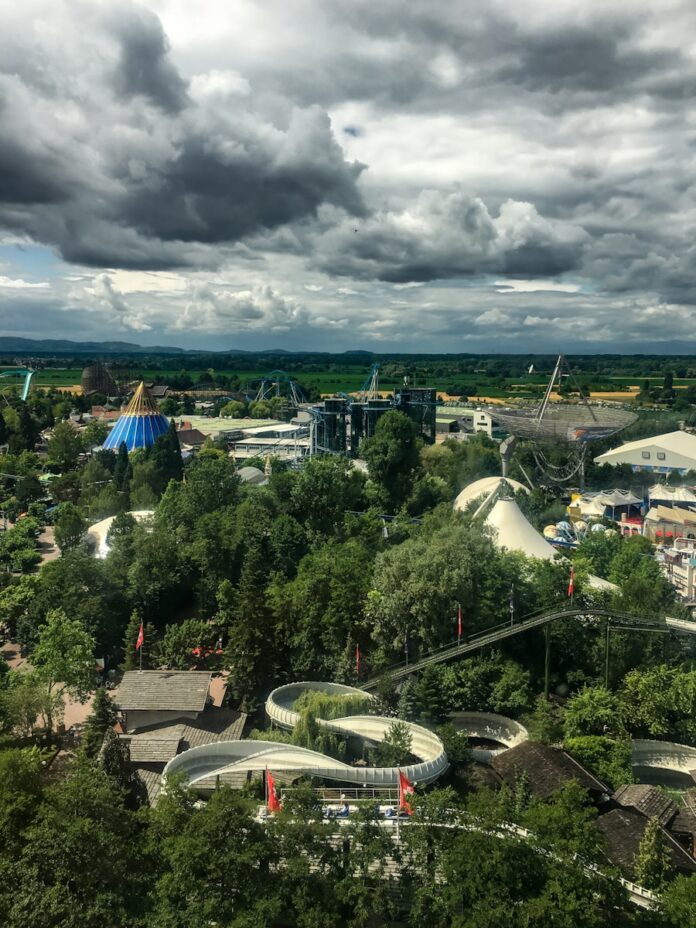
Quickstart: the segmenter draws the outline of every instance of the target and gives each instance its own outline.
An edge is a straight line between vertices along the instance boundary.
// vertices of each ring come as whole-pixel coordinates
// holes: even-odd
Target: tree
[[[587,687],[569,699],[566,708],[564,725],[566,738],[570,738],[587,735],[603,735],[610,731],[620,731],[623,727],[616,699],[608,690],[601,686]]]
[[[411,494],[414,482],[421,472],[420,451],[422,443],[416,426],[409,417],[400,411],[392,410],[381,416],[376,425],[374,435],[363,441],[360,452],[367,462],[370,476],[377,486],[380,500],[391,512],[397,511]]]
[[[142,614],[135,608],[130,616],[123,641],[123,670],[133,670],[140,665],[140,656],[138,652],[135,648],[143,619]],[[146,653],[150,652],[150,641],[148,640]],[[144,666],[148,666],[146,661]]]
[[[132,469],[130,463],[127,445],[122,441],[118,449],[116,462],[113,473],[113,479],[115,488],[119,491],[127,491],[132,474]]]
[[[132,771],[129,744],[119,737],[112,728],[107,728],[104,734],[102,749],[99,755],[99,764],[116,788],[123,793],[127,808],[136,809],[144,805],[147,800],[147,793],[142,780],[137,773]]]
[[[564,748],[583,765],[589,769],[601,780],[616,789],[621,785],[634,782],[634,778],[631,764],[631,743],[629,738],[616,739],[598,735],[585,735],[565,739]]]
[[[561,741],[563,733],[563,727],[558,708],[542,694],[535,701],[533,713],[524,720],[530,740],[545,744],[555,744]]]
[[[220,410],[220,416],[228,418],[242,418],[246,412],[246,407],[244,403],[236,400],[229,400]]]
[[[42,761],[40,751],[35,746],[30,748],[6,748],[0,751],[0,850],[17,843],[15,853],[19,850],[18,841],[21,833],[31,822],[35,814],[43,790],[42,779]]]
[[[159,648],[160,657],[167,667],[178,669],[188,669],[194,667],[200,660],[201,651],[212,646],[215,639],[215,631],[209,624],[197,619],[187,619],[180,623],[168,625]],[[193,654],[193,649],[198,649],[199,656]]]
[[[102,770],[90,763],[77,761],[71,768],[68,779],[47,789],[44,802],[38,808],[35,820],[26,831],[11,891],[6,900],[8,912],[4,922],[8,928],[17,928],[30,924],[36,928],[54,928],[57,924],[75,928],[90,928],[103,923],[105,911],[111,928],[128,928],[139,923],[144,913],[152,873],[143,855],[142,829],[134,815],[125,808],[122,793]]]
[[[442,741],[450,764],[455,768],[461,768],[472,762],[473,756],[469,744],[469,740],[465,732],[459,730],[451,723],[447,723],[436,728],[436,732]]]
[[[108,426],[103,422],[97,419],[92,419],[87,425],[82,434],[82,441],[83,449],[87,452],[91,451],[94,447],[102,446],[108,435]]]
[[[309,530],[327,535],[335,531],[343,522],[347,511],[361,509],[364,479],[358,470],[348,460],[337,455],[318,456],[310,459],[295,476],[290,493],[290,501],[291,513]]]
[[[377,750],[378,765],[385,767],[399,767],[406,764],[411,753],[412,741],[410,729],[406,723],[400,721],[396,721],[391,724]]]
[[[86,523],[77,507],[73,503],[66,502],[59,506],[54,519],[55,533],[55,541],[63,554],[76,547],[81,543],[87,527]]]
[[[162,492],[170,480],[181,480],[183,471],[183,465],[179,440],[175,424],[172,419],[166,432],[157,438],[156,442],[149,451],[149,460],[153,462],[160,476],[160,492]]]
[[[420,717],[425,721],[432,724],[438,724],[444,721],[447,717],[451,708],[443,691],[441,665],[431,664],[426,666],[419,676],[416,686],[416,698]]]
[[[664,888],[662,895],[662,910],[671,928],[683,928],[687,925],[696,924],[696,876],[679,875]]]
[[[71,619],[59,608],[48,613],[45,624],[41,627],[36,648],[32,656],[32,661],[40,678],[45,684],[49,697],[61,701],[66,694],[83,702],[94,685],[95,673],[94,641],[78,620]],[[49,732],[52,728],[53,712],[51,707],[47,720]]]
[[[0,712],[5,730],[21,738],[28,738],[32,736],[34,729],[39,718],[48,726],[48,722],[59,709],[54,696],[47,691],[44,682],[36,672],[18,672],[14,671],[9,674],[0,693]]]
[[[503,665],[500,675],[493,684],[490,695],[489,702],[494,712],[515,716],[527,708],[531,701],[530,673],[513,661],[506,661]]]
[[[96,691],[92,706],[92,710],[85,723],[81,745],[88,757],[96,757],[102,744],[106,731],[112,728],[116,721],[117,716],[116,709],[105,687],[99,687]]]
[[[661,891],[672,874],[673,870],[669,853],[664,843],[662,829],[657,817],[651,817],[647,824],[634,860],[634,870],[636,882],[652,890]]]
[[[49,460],[63,470],[71,470],[75,468],[79,456],[83,449],[83,440],[71,422],[63,421],[57,424],[48,443],[48,452]]]

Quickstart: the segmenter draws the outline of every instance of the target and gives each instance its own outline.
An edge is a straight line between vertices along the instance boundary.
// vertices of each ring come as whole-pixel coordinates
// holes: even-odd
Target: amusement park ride
[[[519,442],[530,443],[536,465],[549,482],[559,484],[568,482],[578,473],[582,485],[587,451],[592,442],[609,437],[633,423],[637,417],[635,413],[624,409],[592,406],[584,395],[563,355],[559,355],[541,403],[536,407],[521,409],[505,409],[490,407],[486,410],[511,436],[500,445],[504,476],[506,476],[511,458]],[[570,381],[578,392],[578,403],[551,404],[551,396],[555,389],[560,389],[564,378]],[[566,451],[566,461],[560,465],[550,461],[550,449]]]
[[[31,382],[35,372],[33,369],[23,368],[13,368],[0,371],[0,378],[14,378],[23,380],[20,396],[22,401],[26,401],[30,390]],[[0,393],[7,404],[8,402],[5,393],[5,388]]]

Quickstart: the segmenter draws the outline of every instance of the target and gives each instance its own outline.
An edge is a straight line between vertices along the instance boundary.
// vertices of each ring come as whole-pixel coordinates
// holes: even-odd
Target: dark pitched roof
[[[667,795],[656,787],[645,784],[628,784],[618,788],[612,798],[620,805],[624,807],[631,806],[648,818],[656,817],[662,826],[666,826],[678,812],[678,807]]]
[[[188,429],[180,429],[177,433],[180,444],[195,445],[205,444],[206,439],[206,435],[196,428],[190,428]]]
[[[247,715],[234,710],[228,709],[210,708],[195,719],[178,719],[161,726],[151,725],[132,734],[125,734],[120,737],[129,745],[131,762],[136,765],[148,764],[157,765],[164,765],[177,754],[194,747],[219,741],[237,740],[241,738]]]
[[[583,788],[591,791],[609,794],[611,790],[563,750],[534,742],[527,741],[501,753],[493,758],[492,765],[504,782],[513,788],[520,774],[524,773],[528,776],[530,792],[538,798],[545,799],[572,780],[576,780]]]
[[[168,385],[162,385],[154,384],[150,389],[151,395],[155,398],[161,398],[165,397],[169,389]]]
[[[127,671],[124,675],[115,699],[116,703],[122,711],[202,711],[206,704],[211,677],[211,672],[187,671]]]
[[[141,765],[133,768],[135,773],[140,777],[144,784],[147,792],[148,800],[151,806],[155,804],[159,796],[161,785],[161,772],[149,768]]]
[[[634,860],[648,824],[648,819],[632,807],[614,809],[597,817],[597,825],[605,839],[607,858],[630,878],[635,878],[634,867]],[[696,873],[696,861],[665,829],[661,828],[662,837],[673,864],[681,873]]]

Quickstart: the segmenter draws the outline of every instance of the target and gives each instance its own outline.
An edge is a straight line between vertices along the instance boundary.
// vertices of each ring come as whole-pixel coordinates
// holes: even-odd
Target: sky
[[[35,338],[104,339],[201,349],[451,352],[547,352],[696,353],[696,8],[691,0],[344,0],[144,0],[21,0],[0,0],[0,334]]]

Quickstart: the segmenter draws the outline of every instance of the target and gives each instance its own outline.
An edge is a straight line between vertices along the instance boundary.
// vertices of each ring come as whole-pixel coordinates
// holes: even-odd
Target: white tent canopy
[[[643,501],[634,495],[630,491],[619,489],[615,489],[601,492],[598,496],[599,501],[608,507],[615,507],[629,505],[640,505]]]
[[[499,545],[513,551],[519,551],[527,556],[550,560],[554,558],[557,552],[529,522],[524,515],[515,501],[511,499],[499,498],[486,518],[485,523],[495,529],[497,533],[497,540]]]
[[[649,489],[648,493],[650,501],[696,504],[696,493],[693,488],[687,487],[670,487],[663,484],[656,484]]]
[[[504,478],[500,476],[492,476],[479,479],[465,487],[458,495],[455,500],[454,505],[455,510],[464,511],[468,506],[472,502],[490,494],[495,490],[498,489],[503,482],[507,483],[513,492],[521,490],[528,494],[530,490],[519,482],[508,478]]]

